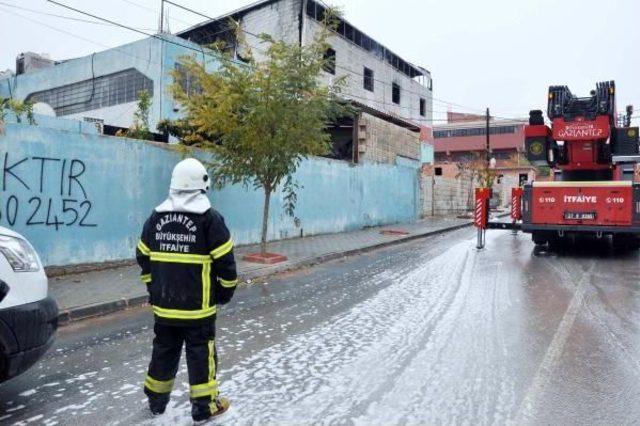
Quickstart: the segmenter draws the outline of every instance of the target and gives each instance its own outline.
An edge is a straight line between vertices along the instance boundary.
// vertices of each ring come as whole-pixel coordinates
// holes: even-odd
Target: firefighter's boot
[[[222,397],[216,397],[214,400],[206,404],[193,403],[192,408],[192,417],[195,422],[203,422],[208,420],[214,417],[221,415],[227,411],[230,405],[230,401],[226,398]]]
[[[148,395],[149,404],[149,408],[151,412],[154,416],[164,414],[165,410],[170,398],[169,395]]]

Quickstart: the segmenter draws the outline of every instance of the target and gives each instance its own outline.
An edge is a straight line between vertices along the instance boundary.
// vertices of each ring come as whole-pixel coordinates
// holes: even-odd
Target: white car
[[[20,235],[4,227],[0,227],[0,382],[5,381],[23,372],[33,365],[50,347],[54,341],[58,323],[58,308],[54,300],[48,296],[48,281],[39,257],[29,242]]]

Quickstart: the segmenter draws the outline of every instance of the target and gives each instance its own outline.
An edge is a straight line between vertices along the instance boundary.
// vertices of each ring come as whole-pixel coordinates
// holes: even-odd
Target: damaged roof
[[[399,71],[411,78],[427,75],[430,75],[430,71],[422,67],[415,65],[404,59],[354,26],[343,18],[339,18],[336,31],[339,35],[387,63]],[[261,0],[208,21],[203,22],[178,33],[175,35],[199,44],[209,44],[232,30],[228,25],[228,18],[238,21],[251,12],[284,0]],[[306,16],[318,21],[323,20],[326,7],[316,0],[307,0]]]

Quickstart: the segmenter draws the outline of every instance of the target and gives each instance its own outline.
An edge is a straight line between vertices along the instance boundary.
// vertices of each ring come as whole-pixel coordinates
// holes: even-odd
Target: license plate
[[[565,212],[564,215],[565,220],[595,220],[596,218],[596,213],[594,212]]]

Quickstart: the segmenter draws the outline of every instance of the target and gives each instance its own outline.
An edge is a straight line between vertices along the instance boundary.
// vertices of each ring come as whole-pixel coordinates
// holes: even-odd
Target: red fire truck
[[[484,247],[484,233],[486,229],[511,229],[531,233],[535,245],[556,245],[565,238],[578,234],[591,234],[599,238],[611,236],[615,247],[635,249],[640,248],[640,184],[634,182],[635,166],[640,162],[638,128],[630,126],[632,109],[628,107],[623,125],[618,126],[615,102],[616,91],[614,81],[598,83],[595,90],[587,97],[575,97],[566,85],[549,87],[547,116],[551,127],[546,124],[541,110],[530,111],[529,123],[525,128],[525,146],[527,159],[534,165],[551,167],[553,181],[534,181],[512,190],[511,211],[511,223],[489,222],[489,203],[491,188],[476,188],[475,224],[478,229],[478,248]]]

